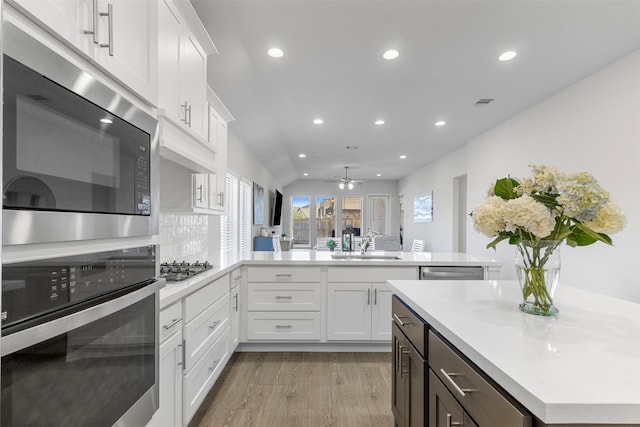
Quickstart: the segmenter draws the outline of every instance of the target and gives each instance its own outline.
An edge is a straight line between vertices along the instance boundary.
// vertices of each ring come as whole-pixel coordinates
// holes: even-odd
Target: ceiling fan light
[[[354,185],[352,182],[349,182],[348,185],[348,189],[351,190],[353,189]]]
[[[340,182],[338,185],[338,187],[342,190],[344,190],[345,186],[344,182]]]

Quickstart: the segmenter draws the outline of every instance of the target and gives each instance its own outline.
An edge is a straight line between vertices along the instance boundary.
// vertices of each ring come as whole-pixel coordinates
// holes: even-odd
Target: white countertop
[[[463,253],[449,253],[427,252],[420,253],[404,252],[384,252],[380,251],[368,252],[368,256],[391,255],[399,257],[401,259],[344,259],[334,260],[330,255],[347,253],[338,251],[293,250],[284,252],[261,251],[241,253],[215,253],[208,260],[215,267],[207,271],[182,282],[170,283],[160,291],[160,307],[164,308],[183,297],[238,267],[242,265],[259,265],[334,266],[424,266],[432,265],[445,266],[494,266],[499,267],[501,263],[489,258],[481,257]],[[360,255],[359,251],[352,254]]]
[[[560,312],[557,317],[541,317],[520,312],[517,305],[522,301],[517,281],[388,281],[394,292],[428,323],[544,423],[640,423],[640,304],[622,300],[560,285],[553,301]]]

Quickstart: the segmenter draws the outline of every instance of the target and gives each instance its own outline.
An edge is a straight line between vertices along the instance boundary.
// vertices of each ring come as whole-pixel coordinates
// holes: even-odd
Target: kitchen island
[[[447,282],[389,281],[389,285],[395,295],[426,322],[430,330],[429,345],[436,341],[432,338],[442,338],[459,354],[476,367],[483,377],[488,377],[533,415],[533,426],[592,425],[640,425],[640,305],[622,300],[560,285],[554,301],[560,312],[557,317],[543,317],[526,314],[518,311],[521,295],[517,281],[451,281]],[[439,379],[446,384],[450,379]],[[459,377],[454,381],[465,381]]]

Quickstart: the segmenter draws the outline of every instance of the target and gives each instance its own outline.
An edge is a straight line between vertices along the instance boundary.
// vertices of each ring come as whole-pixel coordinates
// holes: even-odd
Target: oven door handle
[[[165,285],[165,279],[160,279],[148,285],[135,291],[117,298],[72,314],[2,337],[2,357],[65,333],[100,319],[134,304],[155,293]],[[156,293],[156,311],[158,311],[159,301],[159,297]]]

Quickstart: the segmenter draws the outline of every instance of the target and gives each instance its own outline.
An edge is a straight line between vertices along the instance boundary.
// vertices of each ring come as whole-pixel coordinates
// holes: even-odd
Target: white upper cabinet
[[[11,0],[13,4],[22,12],[33,19],[64,43],[85,55],[96,65],[151,105],[157,105],[157,75],[155,66],[157,51],[156,25],[157,3],[153,1],[117,0]]]
[[[208,173],[216,171],[216,149],[208,142],[207,73],[207,55],[218,53],[188,0],[158,0],[158,83],[161,155],[196,172]]]

